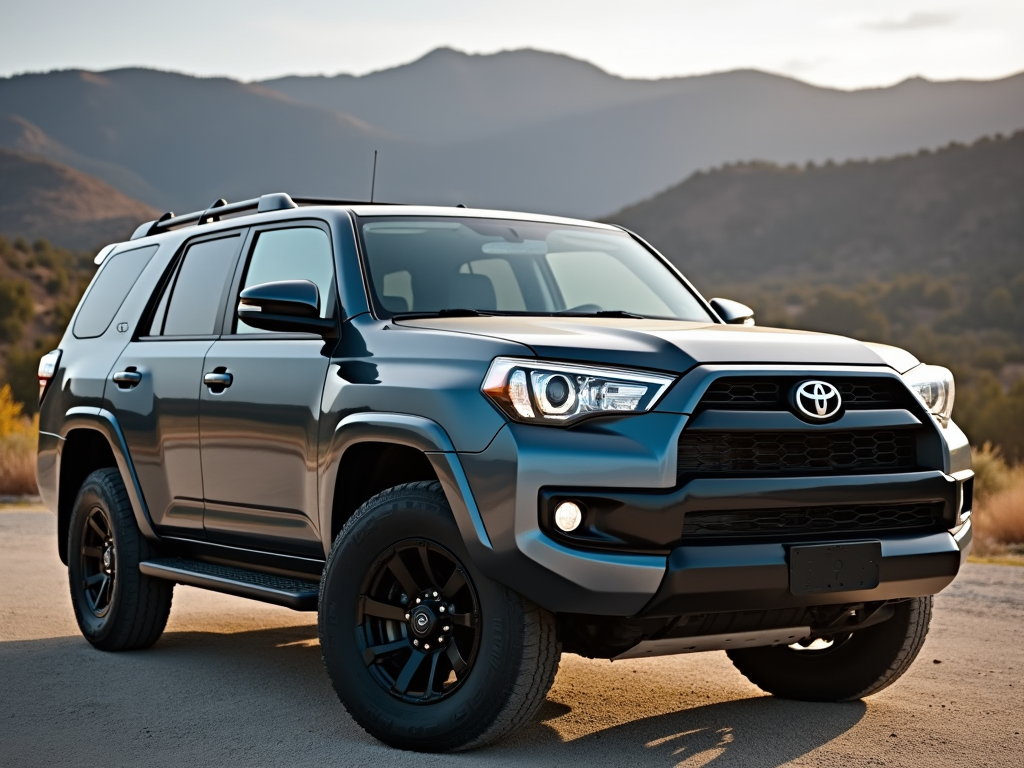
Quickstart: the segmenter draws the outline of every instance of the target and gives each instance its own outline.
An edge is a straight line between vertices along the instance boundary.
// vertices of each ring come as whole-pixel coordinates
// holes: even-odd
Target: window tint
[[[238,235],[220,239],[200,242],[190,246],[174,281],[163,327],[162,335],[210,335],[214,333],[221,299],[239,242]]]
[[[260,232],[257,236],[241,288],[271,282],[302,279],[310,281],[317,285],[320,296],[320,318],[333,317],[335,304],[334,263],[329,237],[323,230],[313,227],[300,227]],[[242,321],[236,320],[236,333],[266,333],[267,331],[251,327]]]
[[[141,273],[157,250],[159,246],[151,246],[118,253],[107,259],[84,301],[75,322],[73,333],[78,338],[90,338],[102,335],[106,330]]]
[[[672,309],[635,273],[620,261],[607,253],[598,251],[590,252],[583,251],[575,252],[564,251],[556,253],[548,253],[546,259],[562,294],[565,305],[569,308],[594,304],[603,307],[611,307],[625,311],[667,317],[672,316]]]
[[[713,320],[696,295],[662,262],[625,232],[611,229],[540,222],[475,218],[390,216],[361,218],[359,226],[375,304],[386,312],[428,312],[462,308],[502,313],[594,315],[603,312],[626,312],[644,317],[706,322]]]
[[[522,292],[510,263],[505,259],[487,259],[473,261],[463,265],[459,272],[486,276],[490,280],[491,288],[495,294],[495,309],[501,311],[526,311],[526,306]]]

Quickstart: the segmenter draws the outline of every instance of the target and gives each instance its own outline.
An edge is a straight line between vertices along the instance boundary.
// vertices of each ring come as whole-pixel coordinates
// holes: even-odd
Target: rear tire
[[[418,482],[392,488],[367,501],[344,526],[331,549],[322,579],[319,608],[319,634],[324,662],[338,697],[355,721],[374,737],[396,748],[428,752],[466,750],[490,744],[525,724],[543,702],[557,671],[561,651],[552,615],[480,573],[471,562],[439,482]]]
[[[174,586],[172,582],[146,576],[139,571],[139,563],[150,555],[148,543],[140,533],[119,471],[115,468],[96,470],[88,476],[80,489],[73,508],[69,527],[68,556],[69,585],[76,619],[83,636],[96,648],[107,651],[137,650],[151,646],[162,634],[169,616]]]
[[[915,598],[896,604],[891,618],[881,623],[850,634],[831,638],[831,646],[818,650],[814,648],[800,649],[784,646],[765,647],[729,651],[728,655],[740,672],[761,689],[781,698],[809,701],[852,701],[874,694],[892,684],[908,670],[924,643],[931,618],[933,598],[929,596]]]

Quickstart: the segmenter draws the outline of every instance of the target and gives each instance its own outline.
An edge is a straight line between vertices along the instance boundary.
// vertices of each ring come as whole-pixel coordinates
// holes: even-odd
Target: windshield
[[[665,265],[627,234],[620,231],[513,220],[398,216],[361,218],[359,226],[376,306],[386,315],[443,312],[447,310],[474,310],[484,313],[511,314],[623,315],[707,322],[712,319],[695,296]]]

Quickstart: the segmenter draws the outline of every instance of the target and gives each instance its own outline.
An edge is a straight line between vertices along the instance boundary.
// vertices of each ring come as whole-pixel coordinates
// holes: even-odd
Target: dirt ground
[[[47,512],[0,511],[0,701],[0,766],[406,766],[508,765],[525,766],[827,766],[1023,766],[1024,755],[1024,567],[969,564],[952,587],[938,597],[930,635],[914,667],[899,683],[862,703],[823,705],[778,700],[761,693],[734,670],[723,652],[614,663],[564,655],[557,680],[538,716],[523,730],[492,748],[457,756],[410,755],[380,745],[352,722],[334,695],[320,663],[314,615],[178,586],[167,632],[151,651],[117,654],[95,652],[78,634],[69,601],[65,573],[56,555],[55,518]]]

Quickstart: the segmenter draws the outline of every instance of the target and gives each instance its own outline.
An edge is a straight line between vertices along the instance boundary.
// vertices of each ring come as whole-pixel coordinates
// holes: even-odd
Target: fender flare
[[[320,483],[319,523],[325,554],[330,552],[334,494],[341,462],[347,450],[358,443],[367,442],[389,443],[411,447],[425,453],[440,481],[462,536],[470,553],[475,559],[493,553],[493,548],[461,463],[449,436],[439,424],[427,418],[407,414],[376,412],[364,412],[348,415],[336,427],[329,449],[324,457]]]
[[[61,429],[60,438],[60,449],[57,456],[55,471],[59,482],[63,449],[69,433],[75,430],[88,429],[101,433],[109,444],[115,459],[139,528],[144,537],[153,540],[158,540],[131,458],[125,438],[115,415],[109,411],[98,407],[80,407],[72,407],[66,412]]]

